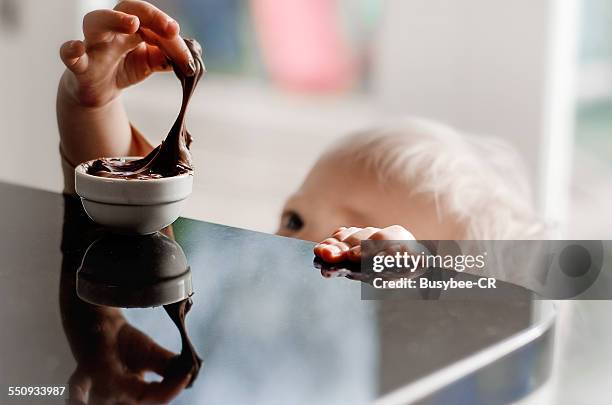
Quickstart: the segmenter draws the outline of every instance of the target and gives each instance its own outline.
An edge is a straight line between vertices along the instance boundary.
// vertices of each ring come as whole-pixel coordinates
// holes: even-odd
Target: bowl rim
[[[182,173],[174,176],[157,178],[141,179],[130,179],[110,177],[104,177],[92,175],[85,170],[85,166],[100,159],[121,159],[129,161],[134,160],[141,159],[144,157],[138,156],[126,156],[124,157],[98,157],[78,164],[75,168],[75,174],[94,181],[111,182],[115,182],[119,183],[128,182],[132,183],[136,182],[157,183],[162,183],[174,181],[190,176],[193,177],[193,172]]]

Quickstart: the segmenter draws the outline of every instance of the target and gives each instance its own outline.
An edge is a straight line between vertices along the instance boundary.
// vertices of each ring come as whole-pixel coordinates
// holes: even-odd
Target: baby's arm
[[[84,41],[78,40],[65,42],[60,49],[60,55],[67,68],[60,81],[57,98],[57,113],[61,150],[66,160],[72,165],[101,156],[116,156],[145,155],[150,147],[131,126],[119,96],[122,89],[143,80],[155,71],[170,70],[167,57],[188,74],[193,74],[195,67],[191,54],[179,34],[180,29],[177,23],[165,13],[145,1],[128,0],[118,3],[114,10],[106,9],[93,11],[85,16],[83,22]]]
[[[399,225],[394,225],[382,229],[373,227],[362,228],[354,227],[340,227],[328,238],[316,245],[314,249],[314,253],[323,260],[330,263],[337,263],[345,260],[358,261],[361,259],[361,251],[360,242],[363,240],[415,240],[414,236],[406,229]]]

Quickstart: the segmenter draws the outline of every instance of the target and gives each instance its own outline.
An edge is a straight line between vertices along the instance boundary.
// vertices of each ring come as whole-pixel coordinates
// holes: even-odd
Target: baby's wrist
[[[84,103],[83,103],[79,94],[79,86],[73,73],[66,69],[60,80],[58,91],[58,104],[70,109],[75,109],[90,108]]]
[[[60,80],[58,92],[58,102],[63,104],[66,107],[74,109],[75,108],[83,110],[93,111],[102,110],[106,108],[119,98],[117,97],[104,97],[94,94],[90,91],[84,90],[82,84],[80,84],[74,74],[70,71],[66,69]]]

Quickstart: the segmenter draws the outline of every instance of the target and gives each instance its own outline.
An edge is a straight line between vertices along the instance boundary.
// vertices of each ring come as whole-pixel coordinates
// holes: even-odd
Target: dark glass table
[[[75,397],[88,391],[90,399],[110,398],[109,404],[120,400],[154,398],[156,394],[179,404],[352,404],[369,403],[515,335],[532,325],[532,302],[527,293],[514,300],[495,302],[393,300],[387,301],[361,301],[359,282],[345,278],[326,279],[313,265],[312,243],[183,218],[173,223],[170,235],[183,249],[190,270],[188,290],[193,289],[193,305],[186,318],[187,334],[203,363],[198,376],[187,390],[180,376],[168,376],[164,383],[150,371],[141,375],[140,370],[152,369],[160,374],[166,374],[169,366],[155,357],[169,356],[165,349],[178,354],[183,346],[179,332],[162,307],[122,309],[93,305],[82,300],[76,292],[76,274],[90,245],[102,237],[113,239],[86,217],[77,198],[18,186],[0,183],[0,227],[2,231],[0,246],[0,377],[2,402],[24,398],[6,396],[9,386],[67,386],[70,379]],[[156,250],[138,243],[128,249],[127,260],[182,263],[173,247]],[[516,398],[533,387],[533,380],[513,382],[497,399]],[[462,387],[453,398],[476,404],[475,391]],[[109,248],[109,274],[118,273],[115,250]],[[135,294],[145,294],[151,281],[132,286]],[[97,253],[94,266],[104,267],[104,254]],[[52,397],[26,398],[52,403]],[[126,294],[113,297],[119,304]],[[539,358],[537,353],[524,358]]]

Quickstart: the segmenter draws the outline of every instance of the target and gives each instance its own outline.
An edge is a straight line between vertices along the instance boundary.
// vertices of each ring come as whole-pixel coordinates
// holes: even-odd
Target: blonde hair
[[[524,239],[541,235],[543,228],[536,218],[531,192],[524,167],[516,151],[504,142],[497,138],[462,134],[447,126],[427,120],[411,118],[403,120],[397,125],[381,127],[353,134],[341,139],[324,156],[341,155],[349,162],[358,164],[375,174],[383,185],[405,185],[414,193],[432,194],[438,218],[448,215],[466,225],[465,239],[493,240],[498,239]]]

